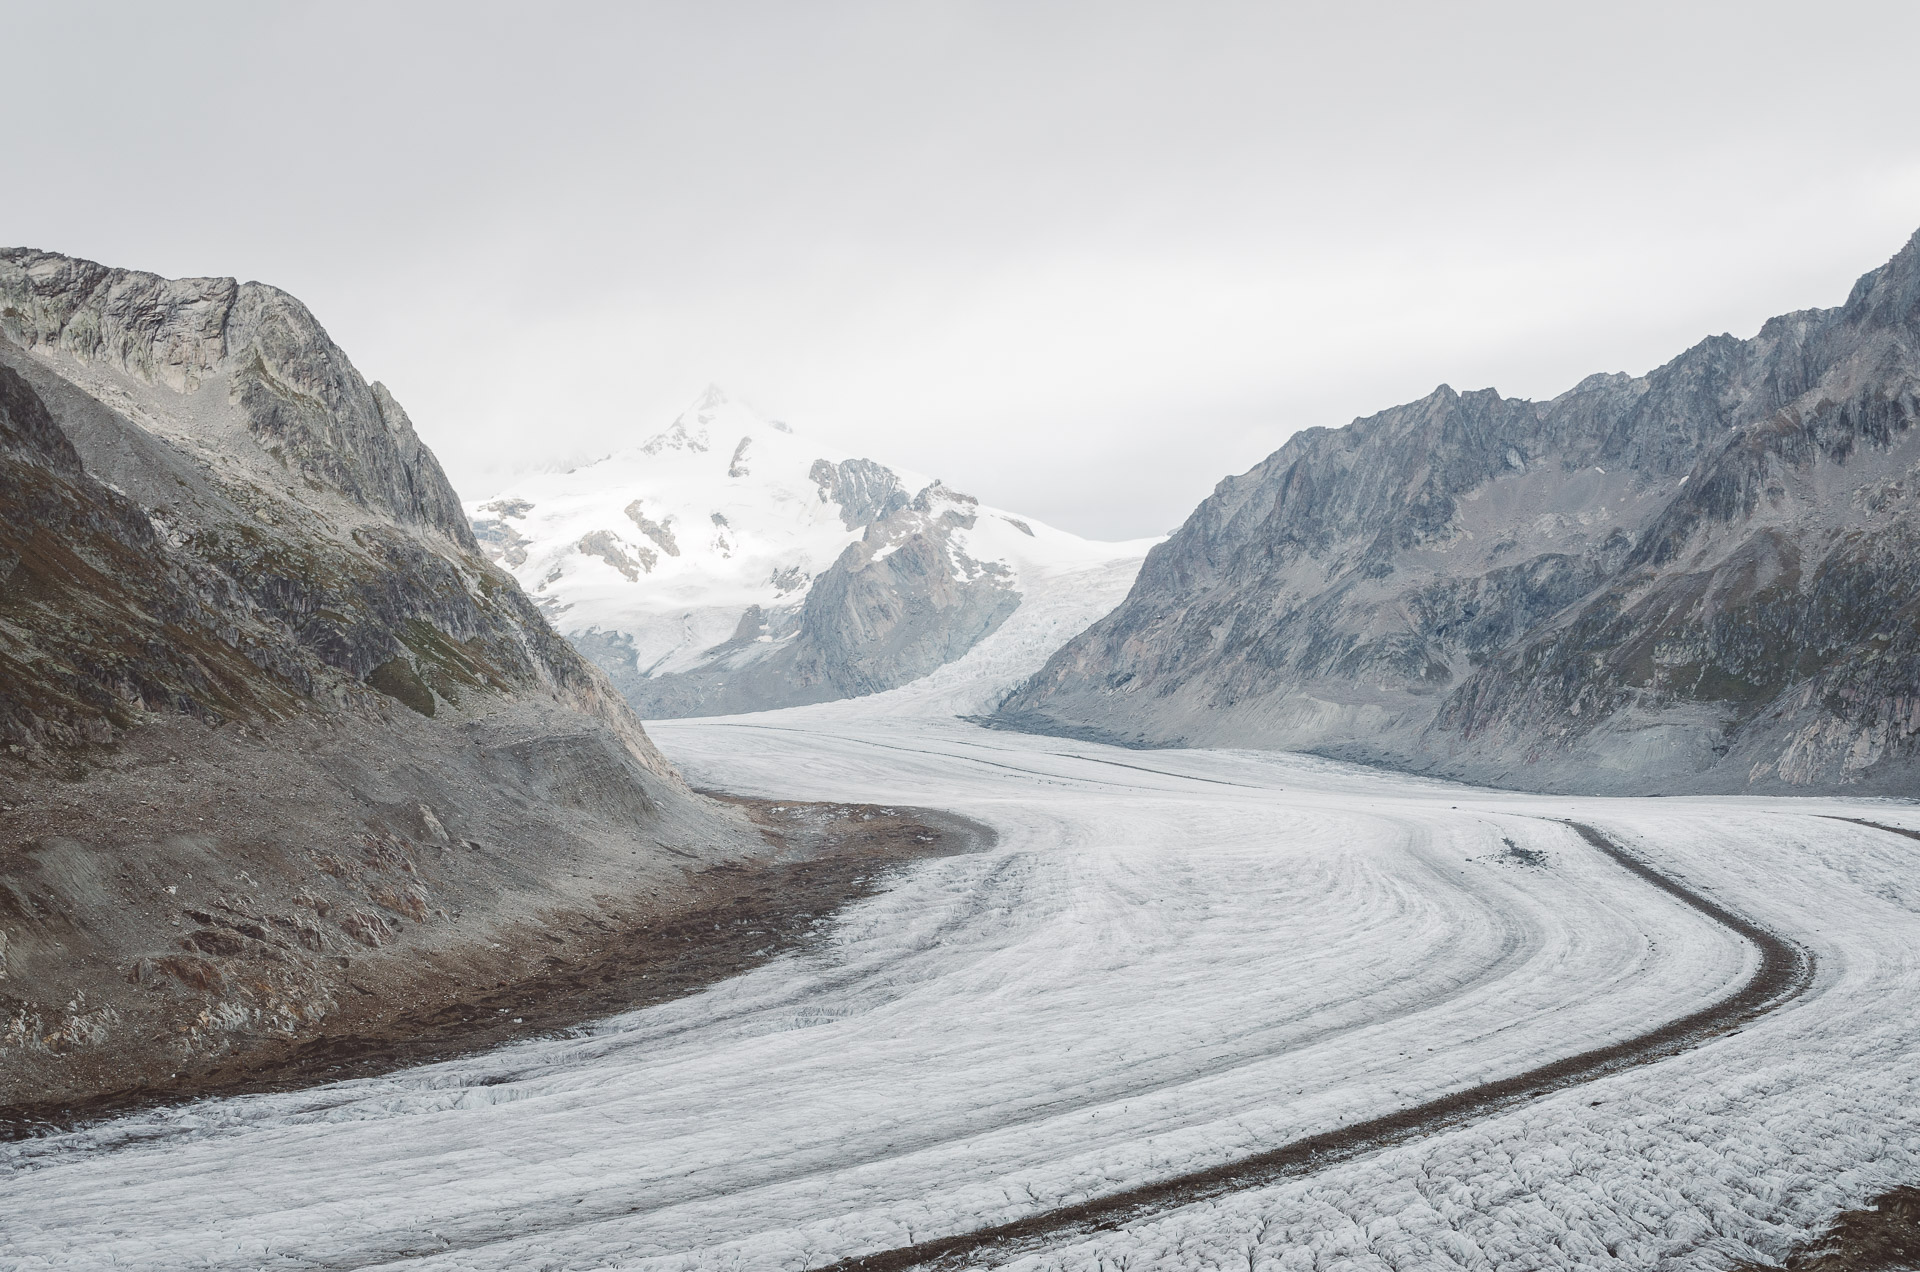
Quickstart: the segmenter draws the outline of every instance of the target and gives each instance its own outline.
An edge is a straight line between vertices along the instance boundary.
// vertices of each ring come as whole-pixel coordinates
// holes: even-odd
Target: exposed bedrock
[[[975,526],[978,501],[936,483],[876,521],[812,582],[801,605],[784,611],[750,607],[729,640],[707,652],[703,665],[689,671],[644,678],[620,636],[591,632],[574,637],[585,653],[606,668],[641,716],[661,718],[741,712],[862,696],[908,683],[959,657],[999,626],[1021,602],[1004,565],[972,559],[954,533]]]
[[[1131,741],[1294,748],[1484,782],[1565,791],[1848,790],[1914,793],[1920,724],[1920,449],[1913,424],[1920,395],[1920,235],[1889,262],[1861,279],[1843,306],[1775,317],[1753,339],[1713,336],[1643,378],[1597,374],[1547,403],[1448,389],[1335,430],[1305,429],[1249,472],[1226,480],[1148,560],[1125,603],[1067,646],[1001,706],[1003,724]]]
[[[849,530],[865,526],[892,515],[908,505],[910,499],[895,473],[884,465],[864,458],[855,458],[833,463],[825,459],[815,460],[809,475],[818,487],[821,501],[834,503],[839,509],[842,522]]]

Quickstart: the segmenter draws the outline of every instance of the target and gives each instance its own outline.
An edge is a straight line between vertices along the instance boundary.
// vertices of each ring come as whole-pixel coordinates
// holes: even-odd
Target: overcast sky
[[[514,470],[592,457],[657,432],[710,380],[772,417],[1080,533],[1117,538],[1169,529],[1227,472],[1244,470],[1303,426],[1335,425],[1448,384],[1545,398],[1596,370],[1646,371],[1711,332],[1750,334],[1770,313],[1842,301],[1854,277],[1889,257],[1920,224],[1920,114],[1912,90],[1920,7],[1909,4],[1210,4],[888,3],[30,5],[2,0],[10,120],[0,239],[160,272],[260,278],[302,297],[368,377],[388,382],[467,498],[507,485]]]

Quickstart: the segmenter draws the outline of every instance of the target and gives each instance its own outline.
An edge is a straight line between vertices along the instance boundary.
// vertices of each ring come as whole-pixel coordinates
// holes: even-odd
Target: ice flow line
[[[999,1225],[841,1260],[817,1272],[905,1272],[909,1269],[944,1269],[1008,1259],[1037,1248],[1113,1230],[1182,1206],[1315,1173],[1440,1130],[1456,1128],[1489,1113],[1679,1052],[1778,1008],[1802,993],[1813,980],[1812,953],[1662,873],[1587,824],[1562,820],[1586,842],[1636,878],[1668,894],[1755,945],[1761,953],[1760,966],[1744,985],[1718,1002],[1633,1037],[1359,1123],[1310,1136],[1246,1158],[1124,1190]]]

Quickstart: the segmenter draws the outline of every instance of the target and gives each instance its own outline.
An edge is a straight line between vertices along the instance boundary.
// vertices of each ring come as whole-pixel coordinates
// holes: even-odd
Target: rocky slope
[[[518,578],[578,648],[599,664],[642,716],[660,718],[754,711],[867,695],[914,681],[968,652],[1041,589],[1084,569],[1141,559],[1148,543],[1100,544],[988,507],[935,481],[804,439],[711,388],[664,432],[574,472],[530,477],[469,509],[483,549]]]
[[[743,818],[687,791],[603,676],[554,633],[516,584],[482,555],[457,498],[392,395],[363,379],[300,302],[268,286],[225,279],[168,280],[39,251],[0,250],[0,800],[0,1103],[53,1100],[153,1082],[225,1059],[255,1041],[321,1034],[344,996],[384,996],[401,1005],[421,974],[485,979],[557,924],[577,928],[684,887],[687,871],[763,850]]]
[[[1713,336],[1646,376],[1596,375],[1547,403],[1448,389],[1338,429],[1305,429],[1250,472],[1225,480],[1167,543],[1152,552],[1125,603],[1063,649],[1001,705],[1002,724],[1131,740],[1301,749],[1484,782],[1565,791],[1856,790],[1914,794],[1920,728],[1920,504],[1920,235],[1890,262],[1861,279],[1843,306],[1776,317],[1751,339]]]

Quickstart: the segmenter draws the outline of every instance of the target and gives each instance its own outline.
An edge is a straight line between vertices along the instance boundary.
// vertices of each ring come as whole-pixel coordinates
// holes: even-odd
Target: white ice
[[[1175,1212],[1096,1242],[1030,1255],[1030,1266],[1325,1268],[1717,1267],[1756,1249],[1775,1252],[1833,1210],[1919,1173],[1920,844],[1825,815],[1920,823],[1910,805],[1837,801],[1551,799],[1452,786],[1301,757],[1243,752],[1133,751],[977,729],[943,713],[982,694],[980,680],[766,715],[653,725],[662,746],[699,781],[755,794],[952,808],[999,832],[991,850],[902,867],[879,894],[819,923],[819,942],[696,996],[466,1060],[295,1094],[213,1101],[0,1148],[0,1268],[800,1268],[1023,1215],[1238,1157],[1636,1034],[1727,994],[1757,965],[1750,945],[1603,858],[1554,818],[1593,822],[1659,866],[1812,949],[1816,986],[1781,1011],[1689,1051],[1298,1181]],[[982,645],[972,666],[989,681],[1033,656]],[[1539,866],[1515,860],[1506,842],[1546,854]]]

